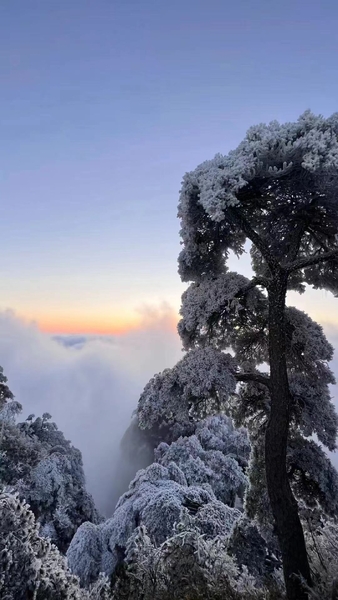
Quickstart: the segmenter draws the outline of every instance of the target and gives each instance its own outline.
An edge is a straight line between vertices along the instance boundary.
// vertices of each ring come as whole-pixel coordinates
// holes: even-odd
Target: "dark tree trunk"
[[[277,533],[283,561],[283,568],[288,600],[306,600],[308,596],[301,586],[299,574],[311,585],[311,578],[303,532],[298,512],[298,507],[288,480],[286,464],[289,417],[290,394],[287,376],[285,338],[285,301],[287,285],[287,276],[284,272],[274,273],[273,281],[268,289],[269,303],[269,349],[271,392],[271,412],[267,427],[265,441],[265,452],[267,487],[273,515],[276,523]]]

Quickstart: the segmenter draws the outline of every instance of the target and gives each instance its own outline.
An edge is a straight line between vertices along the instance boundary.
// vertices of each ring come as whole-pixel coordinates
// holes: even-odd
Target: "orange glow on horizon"
[[[38,324],[39,328],[42,332],[51,334],[78,335],[84,334],[93,335],[120,335],[125,334],[134,329],[138,328],[136,324],[133,325],[111,324],[107,326],[93,323],[69,323],[53,321],[52,323],[41,321]]]
[[[162,318],[160,314],[158,318],[149,319],[141,315],[131,315],[127,317],[116,316],[115,318],[104,318],[98,319],[82,317],[78,318],[66,318],[49,316],[33,319],[41,331],[49,334],[80,335],[123,335],[133,331],[145,329],[150,329],[158,327],[168,331],[176,331],[179,316],[175,314]]]
[[[50,317],[51,318],[39,319],[37,323],[41,331],[52,334],[75,334],[104,335],[121,335],[138,328],[140,324],[136,319],[132,320],[122,320],[118,318],[110,321],[108,320],[79,319],[57,319]]]
[[[57,313],[51,312],[41,315],[22,313],[24,312],[8,309],[7,311],[22,320],[27,326],[30,324],[38,328],[41,332],[54,335],[92,335],[96,336],[115,335],[126,335],[130,333],[145,330],[160,330],[164,332],[172,333],[177,331],[177,325],[180,318],[178,312],[168,305],[157,308],[148,307],[148,313],[146,305],[144,311],[116,311],[113,316],[102,314],[98,317],[94,314],[64,313]],[[338,319],[335,313],[329,311],[325,313],[316,306],[309,310],[310,306],[303,307],[299,303],[293,302],[291,303],[307,313],[326,330],[326,335],[338,335]]]

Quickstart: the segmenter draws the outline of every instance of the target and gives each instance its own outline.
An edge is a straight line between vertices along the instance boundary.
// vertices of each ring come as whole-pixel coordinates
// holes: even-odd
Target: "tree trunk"
[[[289,416],[290,394],[288,382],[286,362],[285,317],[285,303],[287,284],[287,275],[281,272],[274,274],[273,281],[269,287],[268,293],[269,301],[269,348],[271,395],[271,410],[265,437],[265,454],[267,487],[272,511],[276,524],[277,534],[282,555],[284,575],[288,600],[306,600],[309,596],[302,588],[299,577],[300,574],[310,586],[311,578],[303,532],[298,512],[298,507],[290,486],[287,473],[286,463],[289,422]]]

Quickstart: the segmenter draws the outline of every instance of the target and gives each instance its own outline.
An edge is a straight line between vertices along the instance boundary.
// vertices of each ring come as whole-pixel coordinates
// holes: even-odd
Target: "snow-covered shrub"
[[[66,560],[52,543],[39,535],[39,528],[35,520],[34,515],[26,503],[21,501],[17,495],[2,493],[0,497],[0,597],[4,600],[108,600],[110,596],[108,581],[101,577],[97,581],[94,588],[86,590],[80,588],[78,578],[69,571]]]
[[[129,540],[136,528],[142,524],[147,528],[148,534],[155,545],[159,545],[172,536],[175,524],[179,521],[182,508],[185,507],[190,513],[195,515],[195,526],[197,531],[209,538],[230,531],[241,514],[237,509],[232,508],[217,500],[210,486],[188,486],[184,474],[174,462],[169,468],[153,462],[147,469],[139,471],[128,490],[120,499],[112,518],[97,526],[89,528],[88,524],[82,525],[75,534],[67,553],[70,569],[79,576],[83,585],[87,585],[96,578],[100,570],[110,576],[122,560]]]
[[[236,430],[229,418],[224,415],[209,417],[200,422],[195,429],[195,434],[188,437],[182,437],[170,444],[162,443],[155,449],[154,455],[157,462],[167,467],[173,463],[183,472],[188,485],[200,485],[209,484],[217,498],[229,506],[234,506],[237,496],[242,498],[247,484],[247,479],[242,468],[246,466],[250,451],[248,436],[244,429]]]
[[[229,504],[233,504],[237,496],[242,497],[247,482],[244,473],[250,453],[250,445],[247,431],[243,428],[235,428],[231,420],[222,413],[199,421],[173,422],[169,425],[161,422],[149,429],[141,429],[135,416],[123,439],[119,464],[122,472],[124,485],[121,490],[121,494],[125,491],[139,468],[145,468],[154,461],[172,469],[174,462],[184,474],[187,485],[199,485],[207,483],[211,486],[217,498]],[[121,480],[121,475],[119,470],[119,480]]]
[[[235,369],[236,363],[230,355],[211,348],[196,348],[192,350],[181,359],[174,368],[165,370],[160,374],[155,375],[146,386],[138,402],[137,414],[140,426],[145,429],[157,425],[179,423],[184,424],[190,421],[198,421],[213,413],[219,413],[227,402],[229,395],[235,391],[236,381],[232,373]]]
[[[80,524],[86,521],[98,522],[100,518],[95,508],[92,497],[86,492],[81,453],[66,440],[63,434],[50,419],[50,415],[46,413],[40,418],[35,418],[32,414],[25,422],[16,424],[15,417],[21,407],[13,400],[4,405],[0,413],[1,442],[0,447],[0,478],[2,486],[17,492],[28,502],[40,525],[42,534],[51,538],[61,551],[65,551]]]
[[[67,551],[67,558],[70,569],[79,576],[82,585],[86,586],[96,581],[101,570],[103,550],[103,539],[101,527],[88,522],[81,525],[76,532]]]
[[[190,515],[186,508],[182,510],[180,522],[176,526],[171,537],[159,546],[154,545],[144,525],[139,526],[129,540],[126,551],[126,567],[115,583],[113,595],[114,600],[137,600],[141,597],[145,600],[220,600],[259,600],[283,597],[282,590],[278,590],[277,584],[273,586],[275,591],[274,597],[266,588],[258,585],[245,566],[240,568],[227,551],[228,538],[220,535],[208,540],[195,527],[195,517]]]

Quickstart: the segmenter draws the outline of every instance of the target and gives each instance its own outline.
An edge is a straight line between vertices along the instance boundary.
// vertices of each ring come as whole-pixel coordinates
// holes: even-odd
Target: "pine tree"
[[[306,284],[338,294],[338,113],[327,119],[305,112],[296,123],[261,125],[251,128],[238,148],[226,156],[218,155],[185,175],[180,196],[179,210],[183,248],[179,258],[179,270],[182,280],[191,283],[182,298],[180,333],[187,354],[176,367],[157,376],[147,385],[139,403],[138,416],[141,427],[171,426],[175,420],[186,424],[208,414],[225,410],[232,414],[240,424],[249,426],[253,448],[251,480],[267,485],[266,508],[272,512],[282,556],[285,582],[289,600],[301,600],[307,597],[301,579],[311,585],[310,570],[296,497],[303,494],[310,502],[312,493],[331,511],[336,511],[336,497],[329,490],[337,487],[337,475],[318,445],[307,438],[314,433],[330,450],[335,447],[338,422],[327,386],[335,382],[327,363],[334,353],[320,326],[299,310],[285,307],[287,290],[305,291]],[[241,256],[248,241],[251,245],[252,266],[255,276],[250,280],[227,269],[229,251]],[[249,502],[253,511],[259,511],[253,493]],[[264,363],[268,364],[270,373],[258,368]]]
[[[37,418],[31,415],[23,423],[16,423],[17,416],[23,408],[15,399],[6,384],[6,380],[0,367],[0,486],[18,492],[20,497],[28,502],[41,528],[41,533],[52,540],[62,552],[65,552],[79,525],[86,521],[99,522],[101,518],[96,510],[93,499],[86,491],[81,452],[72,446],[52,420],[48,412]]]

